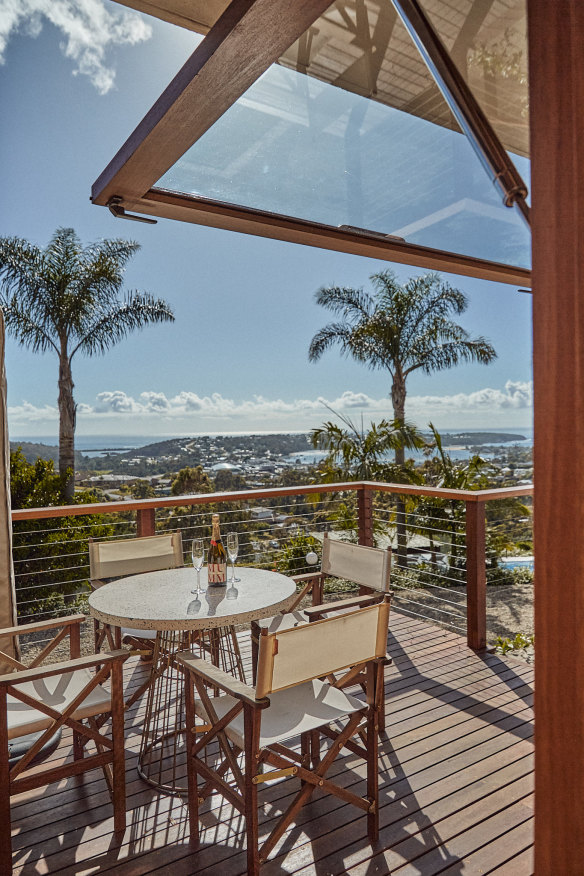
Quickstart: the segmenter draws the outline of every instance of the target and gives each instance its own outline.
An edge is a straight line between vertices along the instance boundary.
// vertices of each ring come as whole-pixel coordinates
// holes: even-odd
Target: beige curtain
[[[12,560],[12,536],[10,494],[10,449],[7,424],[5,363],[5,336],[3,315],[0,309],[0,629],[16,625],[16,606],[13,565]],[[13,649],[12,640],[0,636],[0,650],[14,657],[18,656]],[[0,672],[7,671],[9,664],[0,657]]]

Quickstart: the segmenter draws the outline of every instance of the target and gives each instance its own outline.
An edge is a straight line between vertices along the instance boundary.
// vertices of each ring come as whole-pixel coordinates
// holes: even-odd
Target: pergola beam
[[[241,0],[233,0],[228,7],[97,180],[92,187],[92,199],[95,204],[106,205],[112,196],[121,196],[129,207],[150,189],[156,182],[295,41],[331,4],[331,0]]]

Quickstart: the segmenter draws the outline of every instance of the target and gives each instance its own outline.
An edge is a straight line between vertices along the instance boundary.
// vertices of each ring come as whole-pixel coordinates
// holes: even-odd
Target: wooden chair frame
[[[10,822],[10,798],[15,794],[44,786],[98,767],[103,769],[114,807],[114,831],[124,831],[126,824],[123,684],[123,663],[130,655],[125,651],[79,657],[80,624],[87,619],[83,614],[0,630],[0,635],[10,637],[43,630],[62,628],[28,666],[3,654],[14,668],[13,672],[0,676],[0,817],[3,827],[0,843],[0,873],[12,872],[12,860]],[[11,768],[9,761],[8,701],[9,695],[46,715],[50,722],[24,756]],[[20,690],[19,685],[78,670],[95,668],[87,683],[62,712]],[[34,761],[45,744],[63,727],[69,727],[73,733],[73,761],[54,767],[48,766],[41,768]],[[110,710],[82,720],[72,717],[90,692],[111,677]],[[68,634],[70,641],[70,660],[40,667],[41,663]],[[101,730],[111,714],[111,732],[107,734]],[[90,740],[95,744],[96,752],[89,755],[85,749]]]
[[[329,538],[328,533],[324,533],[322,567],[320,571],[292,577],[295,582],[303,585],[291,604],[282,614],[287,614],[295,611],[305,597],[312,594],[312,606],[302,610],[299,622],[309,622],[320,619],[335,612],[367,607],[382,600],[385,593],[389,592],[391,565],[391,547],[386,548],[381,585],[380,589],[369,587],[359,581],[359,595],[330,603],[324,603],[324,581],[330,577],[346,577],[341,570],[335,569],[334,545],[340,544],[337,540]],[[259,644],[262,627],[258,621],[251,622],[252,678],[255,685],[259,652]],[[383,709],[379,717],[379,728],[382,733],[385,728],[385,714]],[[362,548],[367,551],[378,550],[359,545],[352,545],[352,547]]]
[[[248,876],[255,876],[286,829],[318,788],[356,806],[367,814],[368,840],[376,842],[379,831],[378,794],[378,749],[379,715],[384,705],[383,687],[386,656],[377,656],[345,669],[343,676],[330,685],[339,688],[363,682],[366,695],[362,708],[348,716],[343,727],[326,724],[301,734],[300,753],[279,742],[260,748],[262,712],[270,707],[270,698],[264,693],[270,687],[264,683],[270,658],[271,642],[277,635],[262,629],[259,682],[255,689],[236,680],[210,664],[184,651],[176,657],[185,670],[185,688],[189,822],[191,841],[196,848],[199,843],[199,807],[214,790],[221,793],[246,820]],[[258,850],[258,790],[261,783],[272,779],[293,776],[300,778],[300,788],[262,846]],[[326,774],[342,747],[364,758],[367,768],[367,796],[362,797],[327,778]],[[228,694],[237,702],[227,713],[219,718],[209,691],[210,687]],[[244,726],[244,748],[240,749],[226,734],[225,728],[242,711]],[[202,755],[206,747],[215,741],[219,743],[220,763],[214,770]],[[208,723],[196,725],[195,692],[199,695]],[[382,597],[387,606],[385,616],[383,652],[386,646],[390,595]],[[328,750],[322,757],[321,742],[323,737],[331,741]],[[244,769],[239,766],[238,757],[243,751]],[[232,776],[231,784],[225,777],[229,772]],[[198,783],[199,775],[205,783],[200,787]],[[334,619],[319,621],[325,624]]]

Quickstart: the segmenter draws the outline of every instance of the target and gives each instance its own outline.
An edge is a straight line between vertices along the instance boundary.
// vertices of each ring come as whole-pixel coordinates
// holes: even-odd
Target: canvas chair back
[[[333,539],[324,534],[321,570],[325,575],[348,579],[360,585],[377,591],[386,592],[389,588],[391,564],[391,549],[380,549]]]
[[[381,603],[363,609],[272,633],[261,631],[256,688],[256,697],[260,698],[272,692],[291,687],[313,679],[329,675],[343,669],[361,664],[373,659],[383,657],[386,652],[390,604],[388,594]]]
[[[90,575],[91,579],[102,579],[182,567],[184,564],[182,546],[182,537],[180,531],[158,535],[119,540],[103,541],[99,542],[89,541]]]

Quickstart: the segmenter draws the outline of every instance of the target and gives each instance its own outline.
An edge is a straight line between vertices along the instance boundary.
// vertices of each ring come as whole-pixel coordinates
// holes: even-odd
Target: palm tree
[[[21,238],[0,238],[0,300],[8,332],[21,344],[38,353],[54,351],[59,359],[59,471],[63,479],[65,500],[71,502],[74,492],[74,440],[76,417],[71,363],[77,353],[92,355],[105,352],[135,330],[152,323],[174,321],[173,311],[165,301],[140,292],[127,293],[125,299],[119,299],[125,265],[140,248],[138,243],[119,239],[104,240],[84,247],[73,229],[59,228],[44,251]]]
[[[319,448],[327,451],[327,456],[321,465],[324,480],[333,482],[340,479],[349,480],[403,480],[403,469],[389,463],[387,459],[388,452],[400,447],[411,449],[421,449],[427,446],[423,437],[413,425],[403,422],[382,420],[379,424],[371,423],[370,429],[366,431],[362,425],[360,429],[349,418],[337,413],[345,426],[340,426],[330,421],[311,431],[311,441],[314,448]]]
[[[391,393],[394,421],[403,423],[405,418],[406,382],[409,375],[418,369],[427,374],[449,368],[467,360],[487,364],[496,358],[496,351],[484,337],[470,338],[468,332],[450,318],[462,314],[467,306],[467,298],[461,291],[442,281],[439,275],[432,273],[410,279],[402,286],[392,272],[387,270],[370,276],[375,290],[371,295],[360,289],[333,286],[321,288],[316,294],[316,302],[343,319],[322,328],[313,338],[309,348],[309,361],[317,361],[325,351],[335,344],[340,345],[342,354],[350,356],[372,368],[387,370],[391,377]],[[399,499],[397,503],[398,537],[398,564],[406,565],[405,504]],[[395,462],[401,467],[405,462],[405,449],[403,443],[395,446]]]
[[[399,284],[393,272],[386,270],[371,276],[375,293],[369,294],[360,289],[333,286],[321,288],[316,294],[317,303],[343,319],[327,325],[314,335],[309,348],[309,360],[315,363],[332,345],[339,344],[342,354],[348,355],[374,369],[386,369],[391,377],[391,396],[394,420],[405,422],[406,378],[417,369],[427,374],[453,367],[468,360],[488,364],[496,358],[496,351],[484,337],[470,338],[468,333],[450,318],[452,314],[459,315],[465,311],[468,303],[465,294],[442,281],[439,275],[433,273],[409,279],[404,285]],[[396,463],[404,465],[404,445],[395,448]]]
[[[349,418],[332,411],[343,421],[344,427],[329,421],[311,431],[311,440],[314,447],[326,450],[328,454],[319,467],[320,481],[333,482],[341,480],[382,480],[405,483],[421,483],[418,473],[410,463],[399,466],[388,461],[388,452],[397,448],[420,449],[427,446],[423,437],[413,425],[403,422],[382,420],[379,424],[371,423],[369,431],[358,427]],[[341,503],[335,514],[330,516],[335,519],[338,528],[357,530],[353,509]],[[406,546],[403,542],[404,560]],[[398,529],[398,546],[400,533]]]

